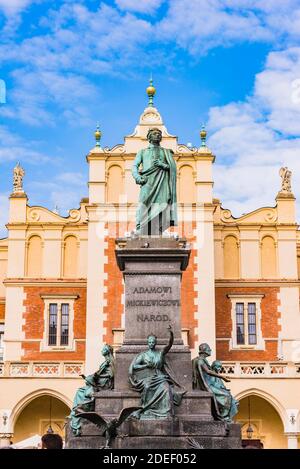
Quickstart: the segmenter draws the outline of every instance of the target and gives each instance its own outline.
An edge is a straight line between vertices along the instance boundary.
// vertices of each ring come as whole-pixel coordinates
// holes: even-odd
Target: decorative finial
[[[150,86],[147,87],[146,91],[148,95],[149,98],[148,107],[153,107],[153,99],[156,93],[156,90],[154,86],[153,87],[153,83],[152,74],[149,81],[150,82]]]
[[[25,176],[25,172],[23,168],[21,167],[20,162],[18,162],[13,171],[13,193],[24,193],[23,184],[23,177]]]
[[[98,121],[96,128],[96,130],[94,134],[96,142],[96,147],[100,147],[100,142],[102,134],[101,130],[100,132],[100,126]]]
[[[204,124],[203,124],[201,128],[200,135],[201,141],[201,145],[202,147],[206,147],[206,140],[207,134]]]
[[[282,178],[281,185],[281,193],[290,193],[292,192],[291,187],[291,181],[292,171],[291,171],[286,167],[282,167],[279,172],[280,177]]]

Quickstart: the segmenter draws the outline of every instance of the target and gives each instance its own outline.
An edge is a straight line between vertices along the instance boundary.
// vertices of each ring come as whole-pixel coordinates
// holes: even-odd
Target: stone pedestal
[[[219,421],[214,421],[212,414],[212,393],[192,389],[192,370],[190,349],[183,343],[181,332],[181,277],[189,262],[190,248],[184,239],[178,239],[147,237],[141,237],[136,239],[117,239],[116,244],[116,258],[118,265],[124,276],[125,292],[125,334],[122,346],[116,352],[115,390],[99,392],[95,397],[95,411],[108,420],[117,417],[123,407],[140,406],[140,395],[131,388],[128,379],[128,372],[130,364],[137,354],[147,349],[147,336],[154,333],[157,337],[157,349],[167,345],[169,338],[168,327],[171,323],[174,334],[174,343],[166,358],[174,373],[176,381],[187,391],[179,407],[175,407],[174,418],[146,420],[126,420],[119,429],[119,435],[114,442],[114,448],[122,449],[133,448],[167,449],[190,448],[189,437],[204,448],[241,448],[240,426]],[[98,448],[104,445],[105,440],[95,425],[85,421],[82,427],[82,437],[74,437],[68,425],[66,439],[66,448]]]
[[[174,344],[167,356],[168,362],[174,371],[176,379],[186,390],[192,390],[191,357],[189,348],[183,344],[181,329],[181,277],[188,264],[190,254],[190,250],[185,240],[178,240],[166,238],[144,237],[136,239],[117,239],[116,257],[119,268],[123,272],[125,288],[125,333],[123,345],[116,353],[116,364],[115,389],[128,390],[128,369],[131,362],[136,355],[147,348],[147,338],[150,333],[157,336],[158,348],[167,344],[169,339],[168,325],[172,325],[174,336]]]

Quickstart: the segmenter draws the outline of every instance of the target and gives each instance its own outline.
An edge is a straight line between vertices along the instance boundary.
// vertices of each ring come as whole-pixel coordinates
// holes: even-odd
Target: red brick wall
[[[86,288],[80,287],[44,287],[41,286],[37,287],[24,287],[25,298],[24,303],[25,311],[23,315],[24,321],[23,329],[26,339],[43,339],[44,329],[44,301],[40,295],[67,294],[80,296],[74,302],[74,339],[85,339],[86,331]],[[27,341],[22,343],[23,355],[22,360],[85,360],[85,342],[76,342],[76,351],[50,351],[40,352],[40,342],[30,342]]]
[[[261,326],[263,338],[278,338],[278,333],[280,329],[278,322],[280,315],[278,312],[280,302],[277,296],[279,289],[278,287],[236,287],[232,288],[226,287],[218,287],[216,290],[216,338],[227,338],[232,336],[232,327],[231,312],[232,304],[231,299],[226,296],[229,294],[265,294],[261,301]],[[254,361],[261,360],[276,360],[278,355],[277,346],[277,341],[265,341],[265,350],[229,350],[229,341],[217,341],[217,358],[221,360],[231,360],[235,361],[246,360]]]
[[[105,273],[107,273],[107,278],[103,284],[108,288],[104,296],[107,304],[104,308],[104,312],[106,315],[106,319],[104,322],[104,327],[106,327],[106,333],[104,336],[104,342],[111,344],[113,343],[113,336],[112,329],[121,327],[121,315],[123,311],[123,306],[121,302],[123,290],[124,290],[122,282],[122,274],[117,265],[115,254],[115,238],[110,237],[110,234],[107,240],[108,246],[105,252],[108,261],[104,268]],[[121,233],[122,231],[121,226],[119,228]]]
[[[195,298],[197,297],[197,293],[195,290],[195,285],[197,282],[197,278],[195,277],[195,273],[197,270],[197,265],[195,262],[195,258],[197,251],[192,248],[191,252],[188,268],[183,274],[182,279],[181,296],[182,328],[189,328],[189,345],[192,349],[196,340],[197,342],[197,336],[194,331],[197,330],[197,321],[195,318],[195,312],[197,311],[197,307],[195,304]],[[190,223],[189,227],[185,226],[185,230],[186,234],[189,234],[188,242],[192,244],[195,240],[195,237],[192,236],[192,232],[196,225]]]
[[[4,321],[5,317],[5,304],[0,303],[0,321]]]

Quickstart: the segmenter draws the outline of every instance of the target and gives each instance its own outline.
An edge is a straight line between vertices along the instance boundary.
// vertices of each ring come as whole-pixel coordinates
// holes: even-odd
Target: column
[[[213,352],[212,360],[215,358],[216,346],[215,317],[215,283],[214,260],[214,237],[213,214],[214,210],[212,189],[213,189],[212,167],[215,157],[206,146],[202,146],[198,151],[196,158],[196,199],[197,203],[196,210],[196,242],[194,247],[197,251],[197,255],[195,261],[197,264],[197,269],[195,273],[197,280],[196,286],[197,292],[197,319],[198,325],[197,332],[198,340],[191,355],[196,355],[200,343],[205,342],[209,343]]]
[[[287,438],[287,443],[288,449],[298,449],[298,441],[299,433],[285,433],[285,435]]]
[[[101,349],[103,345],[103,339],[105,332],[104,324],[105,316],[104,312],[105,300],[104,296],[106,290],[105,281],[107,276],[104,267],[107,262],[107,256],[105,256],[105,250],[107,247],[105,222],[102,216],[104,211],[97,207],[89,206],[87,208],[89,218],[88,233],[88,256],[87,279],[87,305],[86,328],[86,374],[91,373],[97,369],[101,355]]]
[[[10,197],[8,233],[8,254],[7,279],[22,278],[25,276],[26,248],[26,225],[27,197],[25,193],[13,193]],[[22,341],[24,338],[23,324],[24,298],[24,288],[15,284],[6,283],[5,329],[4,340],[5,341],[4,354],[4,361],[16,361],[21,360],[22,352]]]
[[[197,264],[195,275],[197,279],[197,313],[198,329],[197,333],[198,339],[192,354],[196,355],[200,343],[207,342],[211,347],[213,352],[212,359],[215,359],[216,345],[215,316],[215,302],[214,247],[213,216],[213,207],[209,206],[197,206],[196,238],[197,240],[194,247],[197,251],[197,256],[195,260]]]

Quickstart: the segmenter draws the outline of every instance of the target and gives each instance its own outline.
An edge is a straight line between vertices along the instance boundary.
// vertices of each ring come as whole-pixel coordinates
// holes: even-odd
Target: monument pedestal
[[[189,348],[183,344],[181,329],[181,283],[182,273],[187,267],[191,250],[184,239],[153,237],[140,237],[135,239],[117,239],[116,257],[119,268],[123,272],[125,287],[125,332],[123,345],[116,351],[116,367],[114,385],[114,390],[100,392],[95,395],[95,411],[108,420],[117,417],[123,408],[140,405],[140,394],[132,390],[128,378],[129,365],[136,356],[147,348],[147,337],[151,334],[157,336],[157,349],[166,346],[169,340],[168,326],[171,324],[174,335],[174,344],[165,358],[172,369],[175,379],[186,392],[180,405],[175,408],[175,415],[166,419],[148,419],[143,420],[129,419],[120,426],[118,436],[114,442],[114,448],[148,448],[155,449],[190,448],[189,438],[194,439],[202,448],[241,448],[240,426],[236,424],[228,424],[222,421],[214,421],[212,414],[212,393],[192,389],[192,373],[191,354]],[[83,420],[82,437],[75,437],[68,426],[66,441],[66,448],[98,448],[104,445],[105,440],[95,425]]]
[[[117,239],[116,257],[119,268],[123,272],[125,288],[125,332],[123,345],[116,352],[116,362],[115,389],[122,390],[128,390],[128,371],[130,364],[136,355],[145,350],[148,335],[153,334],[157,337],[157,343],[158,347],[167,345],[169,338],[168,325],[172,325],[174,336],[174,343],[167,357],[177,381],[187,390],[192,390],[191,354],[189,348],[183,344],[181,329],[181,277],[189,262],[190,250],[185,239],[177,240],[173,238],[149,237],[142,237],[135,239]]]

